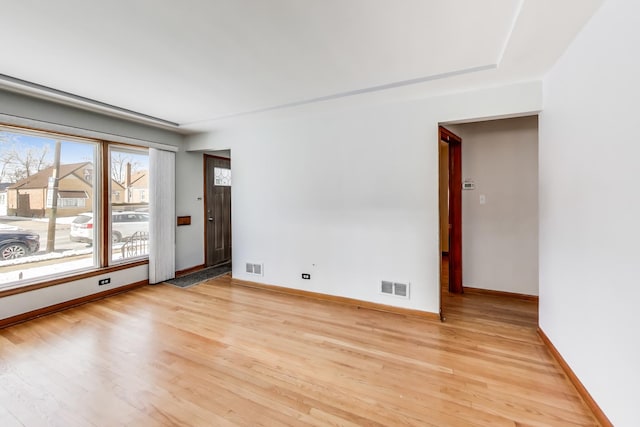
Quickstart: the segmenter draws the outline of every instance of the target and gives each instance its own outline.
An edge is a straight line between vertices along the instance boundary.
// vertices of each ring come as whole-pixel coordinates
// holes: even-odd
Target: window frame
[[[94,225],[97,230],[94,235],[94,242],[98,238],[99,244],[95,246],[96,250],[93,254],[94,266],[75,270],[68,272],[42,276],[36,278],[11,283],[4,287],[0,288],[0,298],[85,279],[120,270],[138,267],[149,263],[148,254],[116,261],[111,259],[111,239],[106,237],[111,235],[111,221],[106,221],[111,209],[111,202],[110,183],[111,179],[110,166],[110,153],[111,147],[118,147],[122,149],[140,152],[148,152],[148,147],[112,141],[104,139],[79,136],[62,132],[43,130],[27,126],[21,126],[4,123],[0,123],[0,129],[9,132],[32,134],[49,138],[60,138],[70,142],[92,143],[96,145],[95,152],[95,161],[93,167],[95,180],[94,185],[95,212],[93,217]]]
[[[113,243],[111,238],[113,229],[113,217],[114,217],[112,196],[106,200],[103,199],[107,206],[103,217],[104,221],[109,223],[106,225],[107,233],[103,239],[104,244],[102,245],[105,252],[105,258],[108,265],[117,265],[142,259],[148,259],[149,253],[127,258],[117,259],[113,259]],[[126,144],[116,143],[109,143],[106,147],[106,152],[108,156],[103,158],[110,160],[105,168],[106,172],[102,174],[106,176],[106,194],[111,194],[112,189],[111,186],[112,182],[111,169],[111,157],[113,151],[124,153],[141,154],[145,153],[148,157],[149,152],[147,147],[138,147]],[[124,192],[132,191],[132,189],[125,188]],[[125,223],[130,221],[121,221]]]

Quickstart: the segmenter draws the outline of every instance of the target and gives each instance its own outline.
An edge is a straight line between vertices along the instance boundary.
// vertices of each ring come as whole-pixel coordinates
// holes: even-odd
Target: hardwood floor
[[[166,285],[149,286],[15,326],[0,330],[0,425],[113,426],[117,425],[250,426],[312,425],[319,426],[473,426],[597,425],[594,419],[536,335],[536,303],[483,296],[451,296],[446,299],[446,323],[385,313],[232,285],[229,275],[185,290]]]

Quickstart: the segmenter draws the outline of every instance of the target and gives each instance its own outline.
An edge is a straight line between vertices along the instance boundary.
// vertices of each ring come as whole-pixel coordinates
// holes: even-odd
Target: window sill
[[[30,284],[18,285],[0,290],[0,298],[32,291],[61,284],[97,276],[116,271],[137,267],[142,265],[146,265],[150,262],[146,258],[131,262],[121,263],[107,267],[84,272],[81,273]]]

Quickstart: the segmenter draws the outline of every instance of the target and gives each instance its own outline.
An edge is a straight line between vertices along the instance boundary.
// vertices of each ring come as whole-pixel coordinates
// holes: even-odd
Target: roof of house
[[[42,170],[35,174],[21,180],[9,186],[8,189],[26,189],[47,188],[49,179],[52,175],[54,167],[52,166]],[[81,162],[83,163],[65,164],[60,165],[60,169],[59,178],[61,179],[88,165],[91,165],[91,162]]]
[[[147,188],[148,186],[148,171],[144,170],[140,171],[138,171],[132,174],[130,187],[135,188]]]
[[[0,183],[0,192],[6,191],[6,190],[9,186],[14,185],[11,183]]]

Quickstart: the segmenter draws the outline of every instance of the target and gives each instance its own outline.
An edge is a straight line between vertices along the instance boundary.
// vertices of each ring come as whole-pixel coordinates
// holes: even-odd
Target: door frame
[[[448,170],[449,174],[448,181],[448,222],[449,246],[448,250],[449,270],[449,281],[448,292],[460,294],[464,292],[462,281],[462,173],[461,163],[462,161],[461,148],[462,140],[459,136],[442,126],[439,126],[438,135],[438,148],[441,141],[448,145]],[[440,296],[440,318],[444,320],[442,302],[444,297],[441,284],[439,282]],[[441,250],[439,256],[442,257]],[[440,187],[440,178],[438,181]]]
[[[207,190],[207,158],[215,158],[224,160],[228,160],[231,167],[231,158],[211,154],[203,153],[203,207],[204,247],[204,266],[207,267],[208,252],[209,248],[208,241],[208,229],[207,225],[208,219],[207,209],[208,205]],[[232,221],[232,217],[230,217],[230,221]],[[233,201],[233,198],[230,199]]]

